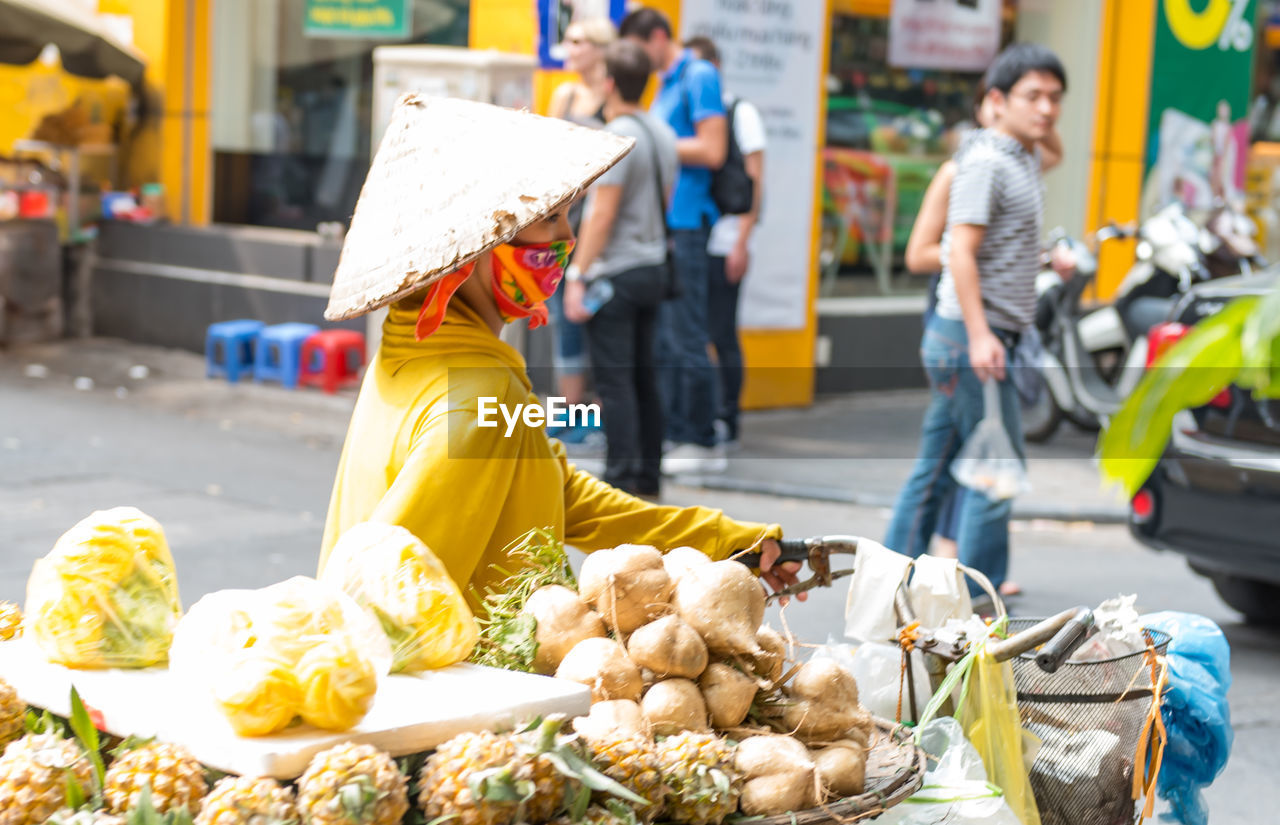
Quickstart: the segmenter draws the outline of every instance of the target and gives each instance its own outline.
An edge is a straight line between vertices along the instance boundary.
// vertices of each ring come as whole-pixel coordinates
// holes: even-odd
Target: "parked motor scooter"
[[[1223,204],[1210,215],[1205,228],[1198,226],[1176,202],[1150,217],[1137,231],[1137,260],[1120,285],[1113,303],[1084,313],[1081,298],[1096,275],[1098,261],[1089,248],[1059,231],[1050,236],[1054,244],[1068,247],[1077,264],[1074,277],[1065,282],[1051,269],[1038,276],[1036,325],[1042,344],[1039,366],[1046,389],[1036,403],[1023,408],[1023,432],[1029,441],[1039,443],[1049,440],[1065,417],[1081,428],[1094,429],[1114,413],[1142,377],[1147,361],[1147,333],[1152,326],[1168,319],[1179,299],[1198,281],[1248,272],[1261,265],[1251,220]],[[1110,225],[1094,233],[1095,246],[1114,239],[1135,237],[1134,228]]]

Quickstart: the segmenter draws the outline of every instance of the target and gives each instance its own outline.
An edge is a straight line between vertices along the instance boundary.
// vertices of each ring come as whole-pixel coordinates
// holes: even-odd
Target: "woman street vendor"
[[[503,325],[527,319],[531,329],[546,321],[544,302],[558,286],[573,237],[564,213],[572,200],[631,149],[632,139],[477,102],[410,95],[400,99],[361,193],[334,280],[325,318],[341,321],[388,306],[379,347],[363,381],[342,454],[325,527],[320,567],[341,534],[353,525],[370,520],[405,526],[437,554],[457,583],[474,597],[505,578],[493,566],[508,567],[507,548],[531,529],[548,527],[567,544],[589,551],[630,543],[695,547],[718,560],[749,549],[762,552],[761,575],[775,590],[795,581],[797,564],[772,566],[779,553],[780,526],[736,521],[711,508],[660,506],[623,493],[569,464],[561,444],[522,419],[510,426],[498,409],[537,404],[522,356],[498,337]]]

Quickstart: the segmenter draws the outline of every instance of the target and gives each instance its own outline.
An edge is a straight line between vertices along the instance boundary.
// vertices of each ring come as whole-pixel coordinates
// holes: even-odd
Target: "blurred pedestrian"
[[[605,78],[604,49],[616,39],[616,31],[607,17],[578,20],[569,24],[563,44],[566,52],[565,70],[577,73],[576,78],[562,83],[553,91],[548,113],[552,116],[593,128],[604,127]],[[587,358],[585,333],[582,327],[564,316],[562,291],[556,291],[548,302],[554,325],[553,363],[559,395],[571,406],[585,401]],[[591,423],[580,421],[575,425],[548,428],[548,434],[568,443],[580,443],[598,429]],[[569,209],[568,218],[571,227],[576,234],[580,226],[583,200],[579,199]]]
[[[965,131],[953,158],[941,164],[928,186],[911,232],[905,252],[905,265],[913,274],[932,275],[926,295],[927,302],[922,324],[926,329],[936,309],[938,288],[942,270],[942,243],[946,224],[950,190],[957,164],[979,131],[995,125],[994,102],[987,94],[987,88],[984,80],[979,86],[973,104],[973,127]],[[966,490],[957,485],[943,498],[939,512],[934,543],[934,555],[956,559],[960,504]],[[1050,170],[1062,161],[1062,140],[1054,128],[1037,145],[1042,172]],[[1006,581],[1002,587],[1006,595],[1016,595],[1021,589],[1011,581]]]
[[[727,126],[718,71],[672,38],[672,27],[664,15],[647,7],[629,13],[620,26],[620,34],[644,47],[662,81],[652,111],[675,130],[680,167],[667,217],[673,245],[677,296],[663,304],[659,314],[658,361],[667,421],[666,434],[673,445],[663,458],[663,473],[720,472],[727,466],[722,449],[718,449],[715,432],[717,381],[708,353],[710,334],[708,319],[709,257],[707,249],[710,230],[720,214],[711,193],[713,171],[723,166],[727,152]]]
[[[654,334],[658,311],[667,289],[667,242],[664,215],[678,166],[675,135],[666,124],[639,106],[652,69],[649,58],[640,46],[625,39],[606,48],[606,131],[635,139],[635,149],[597,180],[590,192],[573,262],[566,271],[565,314],[572,320],[586,323],[593,384],[601,400],[607,448],[605,482],[638,496],[655,497],[659,494],[664,420],[654,361]]]
[[[957,163],[949,194],[937,307],[925,330],[921,352],[933,395],[925,415],[919,458],[896,503],[886,539],[887,546],[912,557],[925,553],[935,530],[940,503],[955,485],[949,466],[983,416],[983,383],[998,381],[1002,419],[1019,457],[1024,453],[1017,392],[1006,368],[1009,353],[1035,318],[1035,279],[1040,267],[1043,191],[1038,144],[1051,135],[1060,112],[1067,76],[1054,53],[1036,44],[1015,44],[1001,53],[986,74],[995,125],[976,134]],[[998,588],[1007,574],[1010,501],[971,491],[961,500],[957,540],[960,562],[984,572]]]
[[[727,116],[728,138],[730,142],[726,164],[734,162],[735,152],[752,184],[750,209],[742,214],[723,214],[712,228],[708,244],[709,262],[708,314],[711,339],[716,355],[719,395],[719,406],[716,424],[720,442],[733,446],[739,440],[739,403],[743,378],[743,365],[738,328],[738,312],[741,284],[749,269],[755,228],[758,224],[763,194],[764,156],[767,138],[763,120],[756,106],[725,88],[723,98]],[[719,70],[721,65],[720,51],[709,37],[696,37],[686,41],[686,46]]]

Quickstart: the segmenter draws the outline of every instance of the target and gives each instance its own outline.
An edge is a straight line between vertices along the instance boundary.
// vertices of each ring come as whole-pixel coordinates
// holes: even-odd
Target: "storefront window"
[[[832,14],[826,143],[824,154],[822,289],[824,295],[857,296],[921,291],[928,280],[905,273],[902,260],[909,234],[925,190],[935,171],[952,153],[963,130],[971,127],[971,109],[981,78],[981,73],[894,68],[888,62],[890,27],[887,2],[882,13]],[[1015,17],[1014,3],[1005,0],[1002,43],[1012,40]]]
[[[407,4],[410,37],[403,40],[374,39],[342,33],[306,34],[305,21],[315,7],[341,5],[310,0],[219,0],[214,4],[212,106],[214,166],[213,213],[216,222],[314,230],[319,222],[348,221],[369,166],[374,47],[394,43],[467,46],[470,0],[411,0]]]

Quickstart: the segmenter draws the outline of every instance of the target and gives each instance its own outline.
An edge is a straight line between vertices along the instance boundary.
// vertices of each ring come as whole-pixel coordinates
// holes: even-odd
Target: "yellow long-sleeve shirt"
[[[531,529],[546,527],[567,543],[588,552],[627,543],[651,544],[661,549],[692,545],[717,560],[781,535],[780,526],[735,521],[710,508],[657,506],[619,491],[568,464],[562,445],[540,429],[517,423],[509,437],[500,413],[497,428],[479,427],[479,398],[489,397],[513,410],[516,404],[537,403],[520,354],[497,338],[476,313],[459,300],[453,300],[439,330],[422,342],[413,337],[421,298],[410,298],[390,306],[381,344],[363,382],[346,439],[330,503],[320,561],[321,569],[339,536],[356,523],[372,520],[405,526],[435,552],[464,591],[481,594],[502,580],[492,565],[509,566],[504,549]]]

